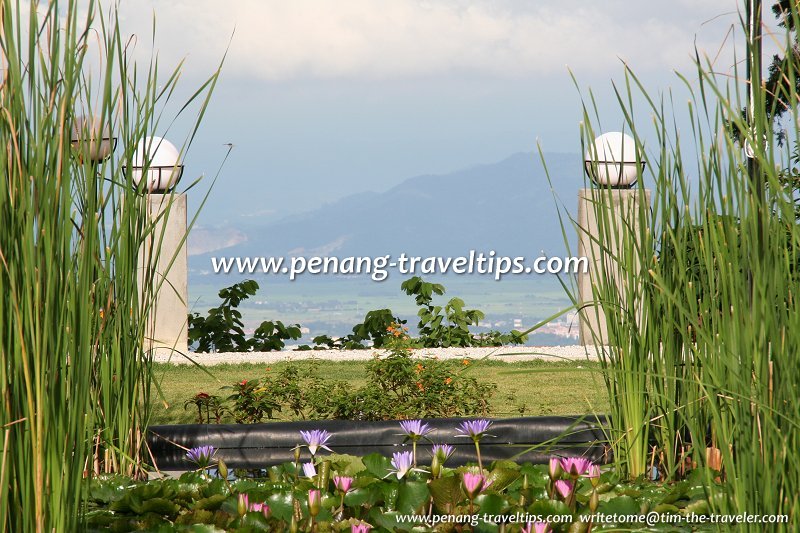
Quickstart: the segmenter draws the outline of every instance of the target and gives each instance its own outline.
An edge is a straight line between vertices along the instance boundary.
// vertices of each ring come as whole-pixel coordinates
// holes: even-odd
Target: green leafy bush
[[[495,384],[479,380],[470,373],[471,360],[439,360],[434,358],[414,359],[410,354],[415,341],[407,336],[407,328],[397,324],[392,324],[386,328],[385,348],[389,351],[384,355],[377,355],[367,364],[366,385],[356,389],[344,381],[328,380],[318,377],[315,365],[302,368],[290,363],[277,373],[269,369],[262,380],[245,380],[225,389],[234,391],[227,398],[227,409],[237,423],[256,423],[273,418],[276,412],[285,413],[295,419],[329,419],[380,420],[425,417],[487,416],[491,412],[489,402],[497,388]],[[196,402],[197,395],[186,403]]]
[[[485,335],[476,335],[470,332],[469,328],[478,324],[485,316],[482,311],[474,309],[464,309],[465,303],[461,298],[452,298],[442,306],[433,304],[433,295],[445,295],[445,287],[440,284],[425,282],[422,278],[415,276],[403,282],[401,288],[407,295],[414,296],[416,304],[420,307],[418,312],[419,320],[418,328],[420,337],[418,342],[423,347],[451,347],[500,346],[506,344],[523,344],[528,337],[516,331],[505,334],[493,331]]]
[[[241,302],[255,294],[259,287],[255,280],[247,280],[221,290],[217,293],[222,300],[219,306],[208,310],[207,316],[203,317],[198,313],[193,313],[188,316],[188,340],[197,352],[210,352],[214,351],[225,352],[266,351],[281,350],[285,345],[284,341],[300,339],[301,334],[300,325],[286,326],[281,322],[264,321],[255,331],[253,336],[249,338],[245,334],[241,311],[237,309]]]

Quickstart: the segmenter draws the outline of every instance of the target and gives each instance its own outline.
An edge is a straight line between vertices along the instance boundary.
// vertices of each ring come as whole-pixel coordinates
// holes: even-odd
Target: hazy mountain
[[[279,221],[248,228],[217,228],[216,244],[197,242],[211,235],[192,235],[194,250],[205,252],[193,255],[189,261],[194,270],[208,270],[211,255],[239,256],[336,255],[342,257],[352,255],[370,256],[402,253],[423,256],[454,256],[466,254],[469,250],[484,251],[495,250],[498,254],[531,256],[545,250],[551,255],[564,254],[563,239],[558,220],[556,203],[539,156],[533,153],[518,153],[496,163],[481,165],[441,175],[424,175],[411,178],[383,193],[368,192],[352,195],[309,212],[289,217]],[[584,185],[581,156],[574,154],[554,154],[544,156],[555,191],[568,210],[574,214],[577,203],[577,190]]]

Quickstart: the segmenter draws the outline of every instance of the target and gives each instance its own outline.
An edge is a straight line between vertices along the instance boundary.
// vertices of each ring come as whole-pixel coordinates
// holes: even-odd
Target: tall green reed
[[[724,493],[708,498],[713,512],[789,514],[791,522],[774,529],[790,531],[795,523],[800,483],[800,395],[796,394],[800,383],[800,309],[796,300],[800,283],[800,229],[795,218],[795,193],[782,187],[782,177],[798,164],[796,120],[783,145],[773,138],[772,110],[765,110],[761,84],[755,83],[752,91],[740,91],[740,77],[720,77],[698,57],[696,81],[684,80],[691,95],[686,112],[693,129],[682,134],[675,124],[674,106],[668,98],[652,98],[631,70],[626,70],[625,85],[615,88],[627,131],[636,139],[652,190],[652,206],[645,203],[628,213],[622,228],[613,211],[608,190],[597,191],[598,243],[593,258],[598,266],[591,302],[599,305],[609,323],[602,360],[611,406],[609,436],[619,471],[633,478],[650,474],[651,464],[663,479],[678,479],[690,468],[705,466],[707,488],[722,480]],[[584,106],[584,142],[592,142],[600,115],[594,106]],[[794,64],[785,73],[789,82],[779,99],[797,106]],[[643,104],[653,129],[645,128],[634,114]],[[689,160],[684,148],[687,141],[692,143],[697,160]],[[745,156],[744,144],[753,147],[753,158]],[[644,180],[638,181],[637,191],[644,194]]]
[[[152,262],[139,254],[147,240],[158,242],[157,225],[148,215],[145,196],[135,193],[128,168],[137,142],[158,129],[160,116],[178,81],[179,69],[162,79],[155,59],[143,70],[136,66],[114,11],[105,15],[95,2],[32,2],[26,13],[16,2],[0,0],[0,45],[2,49],[2,79],[0,83],[0,313],[0,519],[0,531],[77,531],[84,494],[84,478],[98,472],[119,472],[139,476],[144,455],[143,430],[147,422],[151,377],[151,356],[148,352],[146,324],[159,283],[138,285],[139,276],[151,277]],[[72,142],[78,116],[91,114],[120,140],[116,155],[97,163],[90,156],[97,134],[88,121],[76,132],[83,142]],[[202,117],[219,71],[189,99],[199,101],[198,121]]]

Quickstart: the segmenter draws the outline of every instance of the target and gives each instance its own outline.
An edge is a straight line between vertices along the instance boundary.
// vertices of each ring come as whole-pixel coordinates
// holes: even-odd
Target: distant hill
[[[214,241],[233,245],[210,252],[215,246],[197,241],[210,238],[208,231],[191,236],[191,249],[203,252],[190,257],[190,265],[195,272],[209,269],[209,257],[214,255],[235,256],[335,255],[340,257],[352,255],[370,256],[402,253],[423,256],[458,256],[471,250],[484,251],[495,250],[498,254],[531,256],[545,249],[549,255],[564,254],[565,250],[557,215],[556,203],[538,153],[518,153],[496,163],[480,165],[442,175],[424,175],[411,178],[382,193],[368,192],[352,195],[309,212],[292,216],[260,227],[219,229]],[[584,185],[580,155],[552,153],[545,156],[555,191],[571,213],[576,210],[578,189]],[[574,243],[574,232],[569,227],[570,238]],[[237,237],[225,239],[226,232]]]

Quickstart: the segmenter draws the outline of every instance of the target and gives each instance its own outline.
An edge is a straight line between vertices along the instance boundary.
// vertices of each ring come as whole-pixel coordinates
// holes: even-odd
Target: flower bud
[[[593,489],[592,492],[589,502],[589,508],[591,513],[595,513],[596,512],[599,505],[599,495],[597,491],[598,490]]]
[[[243,516],[248,512],[249,506],[249,499],[247,494],[240,493],[238,497],[237,506],[237,511],[239,516]]]
[[[321,506],[321,491],[316,489],[310,489],[308,496],[308,504],[309,512],[312,518],[318,516]]]
[[[431,461],[431,473],[433,478],[436,479],[440,476],[442,466],[438,455],[434,455]]]
[[[218,462],[217,468],[220,476],[223,480],[227,480],[229,472],[226,463],[221,459],[219,459]]]
[[[563,472],[559,458],[555,457],[551,457],[549,461],[549,470],[548,472],[551,480],[554,481],[560,478]]]

